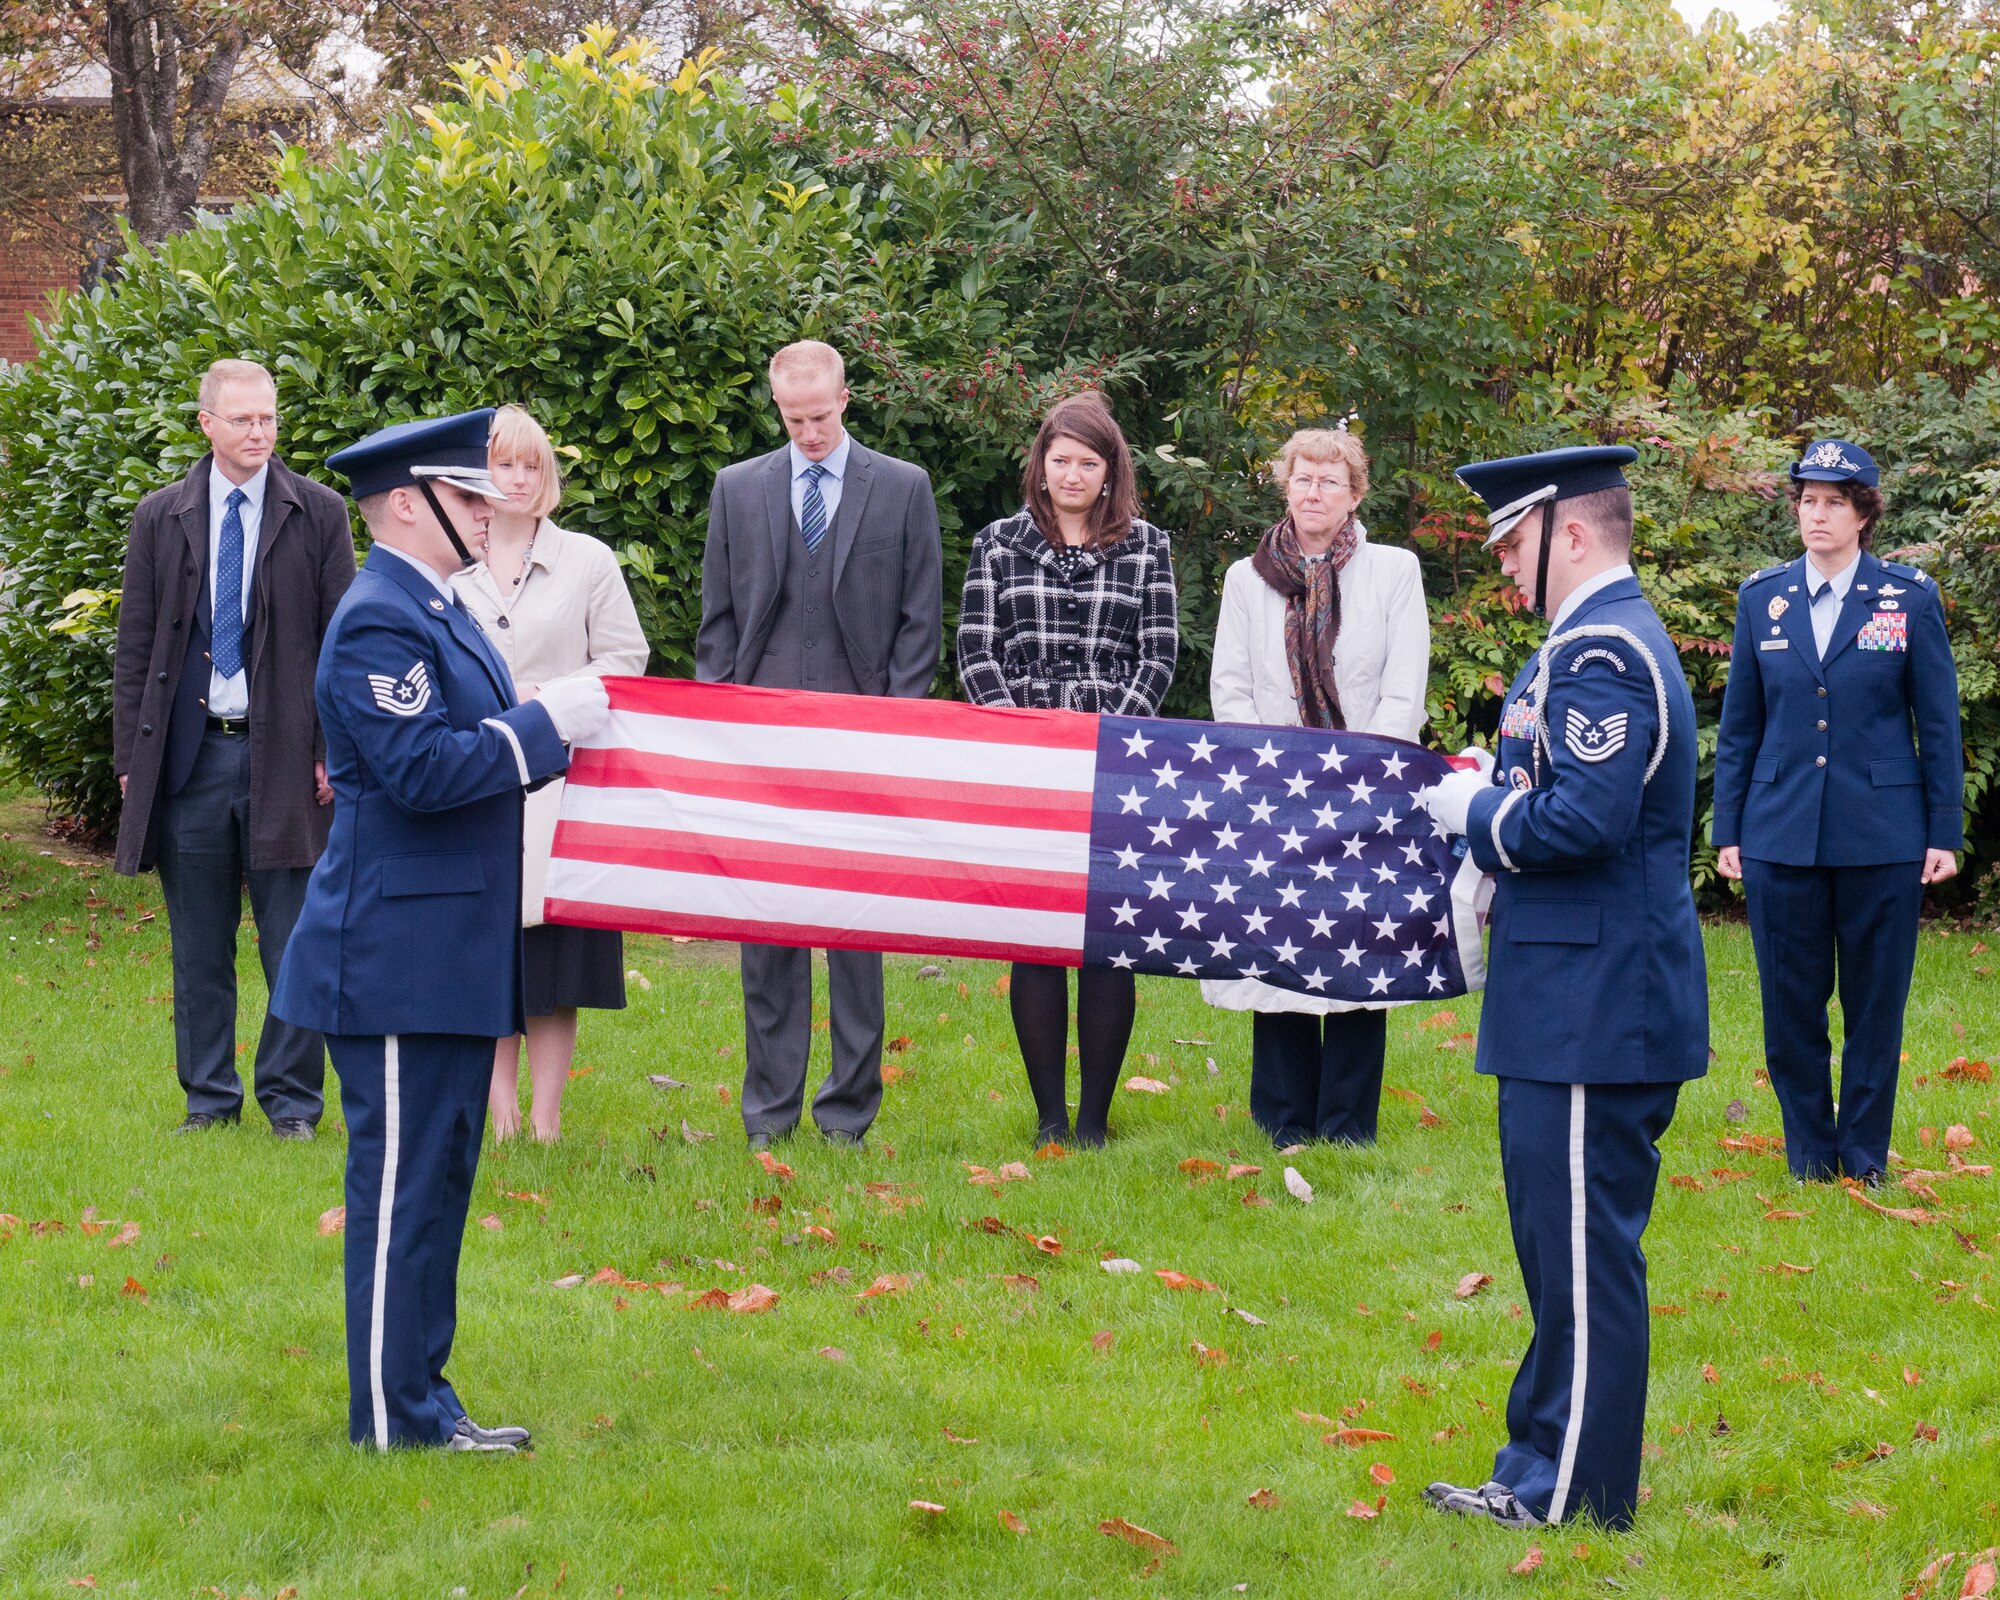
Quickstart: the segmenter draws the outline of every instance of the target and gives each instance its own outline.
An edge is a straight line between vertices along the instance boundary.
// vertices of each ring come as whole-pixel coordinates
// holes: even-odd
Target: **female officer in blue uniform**
[[[1846,440],[1817,440],[1790,472],[1804,555],[1796,561],[1755,573],[1740,588],[1732,661],[1716,748],[1712,838],[1723,877],[1743,880],[1760,978],[1768,1074],[1782,1107],[1788,1163],[1799,1180],[1848,1176],[1875,1185],[1887,1165],[1902,1029],[1924,886],[1953,876],[1962,839],[1963,764],[1956,678],[1937,586],[1914,567],[1878,560],[1868,548],[1883,507],[1876,465],[1866,451]],[[1827,1004],[1838,981],[1845,1036],[1838,1107],[1832,1094]]]

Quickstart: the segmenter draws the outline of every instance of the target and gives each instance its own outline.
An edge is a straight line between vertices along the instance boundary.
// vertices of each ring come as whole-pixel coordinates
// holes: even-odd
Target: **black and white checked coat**
[[[1156,715],[1172,678],[1178,650],[1177,595],[1167,534],[1136,518],[1127,537],[1103,550],[1084,550],[1069,577],[1028,511],[991,523],[976,535],[965,582],[957,643],[960,678],[967,697],[976,704],[1142,716]]]

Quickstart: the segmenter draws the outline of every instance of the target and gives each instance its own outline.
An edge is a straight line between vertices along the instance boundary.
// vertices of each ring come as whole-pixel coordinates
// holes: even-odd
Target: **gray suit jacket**
[[[928,694],[937,670],[942,644],[941,536],[934,493],[925,470],[871,450],[852,444],[839,504],[828,535],[834,541],[834,611],[852,674],[864,693],[916,698]],[[712,493],[703,568],[702,617],[696,641],[696,672],[702,682],[749,683],[766,648],[783,588],[786,563],[803,553],[791,519],[789,446],[721,470]]]

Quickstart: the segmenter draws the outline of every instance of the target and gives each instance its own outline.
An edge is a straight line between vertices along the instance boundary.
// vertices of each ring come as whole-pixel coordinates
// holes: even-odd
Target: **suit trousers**
[[[282,958],[305,897],[311,868],[248,869],[250,738],[206,729],[188,779],[178,792],[165,798],[157,861],[170,928],[177,1068],[189,1112],[228,1117],[240,1114],[244,1091],[235,1066],[237,1003],[237,939],[246,877],[267,991],[274,988]],[[323,1111],[324,1051],[320,1034],[281,1020],[266,1009],[255,1059],[255,1095],[270,1120],[297,1118],[316,1125]]]
[[[1615,1529],[1630,1527],[1636,1509],[1648,1375],[1649,1309],[1641,1239],[1653,1205],[1660,1159],[1656,1144],[1673,1118],[1679,1084],[1575,1085],[1501,1077],[1497,1082],[1500,1149],[1513,1237],[1534,1324],[1533,1337],[1512,1385],[1506,1411],[1508,1441],[1496,1457],[1492,1477],[1511,1488],[1526,1507],[1550,1523],[1584,1512]]]
[[[1789,1168],[1799,1177],[1819,1179],[1887,1170],[1905,1008],[1913,969],[1923,892],[1919,861],[1848,867],[1790,866],[1744,857],[1744,885],[1760,981],[1767,1070],[1782,1110]],[[1838,1109],[1833,1098],[1827,1003],[1838,982],[1844,1034]]]
[[[745,1132],[778,1136],[790,1131],[801,1118],[811,1041],[812,1001],[811,951],[803,948],[746,943],[741,946],[741,973],[746,1029],[746,1066],[741,1109]],[[831,1068],[813,1103],[813,1119],[822,1130],[864,1135],[880,1107],[884,1014],[882,957],[878,952],[828,950]]]
[[[1337,1143],[1372,1144],[1376,1139],[1386,1047],[1386,1010],[1370,1009],[1328,1013],[1262,1012],[1254,1013],[1250,1107],[1253,1118],[1280,1148],[1315,1136]]]
[[[441,1034],[327,1037],[339,1083],[348,1136],[344,1254],[351,1441],[383,1448],[442,1445],[465,1412],[443,1372],[454,1342],[459,1257],[484,1128],[494,1045],[492,1038]]]

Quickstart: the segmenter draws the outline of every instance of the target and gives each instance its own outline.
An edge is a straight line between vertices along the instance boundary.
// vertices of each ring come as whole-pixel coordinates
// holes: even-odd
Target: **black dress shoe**
[[[502,1426],[494,1428],[484,1428],[473,1421],[468,1415],[459,1419],[455,1433],[466,1433],[488,1445],[519,1449],[529,1444],[531,1436],[528,1428],[516,1426]]]
[[[1035,1138],[1035,1146],[1038,1150],[1051,1144],[1066,1146],[1071,1140],[1071,1131],[1067,1123],[1056,1123],[1052,1122],[1039,1125]]]
[[[312,1124],[303,1118],[281,1118],[273,1120],[271,1127],[273,1137],[291,1142],[313,1142],[316,1136]]]
[[[517,1433],[523,1430],[484,1430],[471,1423],[470,1419],[461,1417],[452,1435],[444,1441],[443,1449],[454,1452],[495,1453],[516,1453],[520,1447],[518,1443],[498,1436],[502,1433]]]
[[[220,1124],[237,1124],[240,1120],[240,1113],[224,1115],[190,1111],[172,1132],[177,1135],[198,1132]]]
[[[747,1148],[753,1153],[769,1150],[773,1141],[771,1133],[760,1130],[747,1135]]]
[[[849,1130],[835,1128],[822,1130],[823,1136],[828,1143],[837,1147],[859,1151],[864,1148],[864,1139],[862,1135]]]
[[[1860,1176],[1857,1181],[1865,1188],[1871,1190],[1881,1190],[1885,1185],[1886,1180],[1884,1173],[1880,1169],[1871,1168]]]

